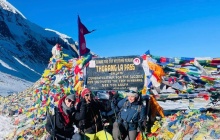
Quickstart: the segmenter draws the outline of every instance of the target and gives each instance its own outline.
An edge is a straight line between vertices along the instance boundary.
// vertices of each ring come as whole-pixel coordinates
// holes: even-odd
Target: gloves
[[[58,130],[52,129],[51,129],[49,133],[50,133],[51,136],[55,136],[57,131]]]
[[[81,131],[84,131],[85,125],[80,125],[79,128]]]
[[[83,103],[81,104],[86,104],[86,102],[85,98],[82,98],[81,96],[80,101]]]
[[[80,112],[85,112],[82,114],[86,115],[84,114],[86,111],[87,106],[86,103],[85,104],[83,103],[82,103],[80,108]]]
[[[79,127],[78,128],[82,131],[84,131],[85,125],[85,120],[81,120],[80,122],[79,120]]]
[[[81,108],[86,108],[87,106],[86,100],[84,99],[82,99],[80,103],[81,103]]]

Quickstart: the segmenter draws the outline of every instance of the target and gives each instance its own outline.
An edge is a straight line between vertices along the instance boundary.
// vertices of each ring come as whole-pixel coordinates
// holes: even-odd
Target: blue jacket
[[[129,130],[136,130],[138,126],[138,123],[142,123],[144,120],[146,116],[146,106],[143,105],[137,101],[130,103],[127,98],[125,98],[118,102],[117,107],[118,108],[114,108],[115,110],[119,112],[117,121],[125,126]]]

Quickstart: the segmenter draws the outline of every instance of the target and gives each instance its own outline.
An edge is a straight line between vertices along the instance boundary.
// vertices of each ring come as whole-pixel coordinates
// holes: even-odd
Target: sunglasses
[[[87,94],[84,96],[91,96],[91,94]]]
[[[126,90],[126,92],[131,93],[138,93],[132,90]]]
[[[74,104],[74,103],[75,102],[70,99],[66,99],[69,103]]]

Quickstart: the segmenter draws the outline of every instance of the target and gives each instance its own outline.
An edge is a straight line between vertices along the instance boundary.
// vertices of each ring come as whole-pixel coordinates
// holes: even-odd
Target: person
[[[55,139],[60,140],[69,140],[73,139],[76,140],[80,140],[81,138],[80,134],[76,133],[74,135],[74,125],[77,125],[77,121],[75,119],[75,109],[74,105],[76,100],[75,94],[71,94],[67,96],[66,95],[61,98],[58,103],[58,107],[55,107],[54,110],[54,115],[51,114],[47,115],[47,119],[45,127],[47,132],[49,133],[49,137],[48,135],[47,140],[51,140],[55,138]]]
[[[94,99],[92,94],[90,90],[88,88],[84,88],[81,93],[81,100],[78,104],[78,113],[76,114],[76,118],[79,122],[79,127],[81,131],[84,135],[84,138],[88,140],[92,140],[96,139],[101,140],[111,140],[113,139],[110,133],[109,133],[104,129],[104,125],[102,121],[102,118],[101,111],[105,111],[112,108],[104,106],[97,100]]]
[[[61,45],[57,43],[55,46],[54,45],[51,51],[52,53],[52,57],[55,58],[62,58],[62,46]]]
[[[112,105],[112,109],[114,109],[118,112],[118,116],[116,121],[114,122],[112,131],[114,140],[124,139],[127,140],[135,140],[137,135],[137,131],[139,127],[140,131],[146,124],[145,120],[146,112],[146,106],[142,104],[142,101],[138,100],[141,98],[140,97],[136,88],[131,87],[126,93],[127,97],[123,99],[118,102],[117,106]]]
[[[124,98],[120,97],[119,93],[115,91],[110,91],[108,92],[109,96],[109,99],[107,101],[108,105],[109,103],[111,108],[111,104],[112,104],[116,105],[119,101],[123,99]],[[103,115],[109,117],[111,117],[111,119],[116,119],[116,114],[115,110],[111,109],[108,111],[103,112]]]
[[[48,68],[50,68],[52,70],[56,70],[57,68],[58,63],[59,65],[59,60],[63,58],[63,54],[62,50],[63,48],[60,44],[56,43],[58,44],[54,45],[51,51],[52,53],[52,57],[50,58],[50,62],[48,66]]]

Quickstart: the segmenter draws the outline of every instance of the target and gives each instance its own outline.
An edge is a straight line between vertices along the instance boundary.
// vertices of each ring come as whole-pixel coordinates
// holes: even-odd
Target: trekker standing
[[[118,102],[117,106],[112,105],[112,109],[115,109],[118,113],[119,111],[117,119],[114,123],[113,126],[113,132],[112,130],[114,140],[124,139],[127,140],[135,140],[137,135],[137,129],[138,127],[141,128],[146,125],[144,124],[146,115],[146,106],[143,105],[141,101],[139,101],[140,96],[138,94],[137,88],[130,88],[128,89],[130,90],[126,91],[127,95],[127,97],[123,99]]]
[[[51,53],[52,51],[52,57],[56,59],[62,58],[62,46],[61,45],[57,43],[54,47],[53,46]]]
[[[51,68],[51,70],[56,70],[57,69],[57,65],[61,62],[58,61],[61,59],[63,59],[63,52],[62,51],[63,47],[59,44],[58,43],[53,47],[51,53],[52,51],[52,57],[50,58],[50,62],[48,66],[48,68]]]
[[[79,114],[78,112],[76,115],[76,119],[79,120],[79,127],[82,132],[84,135],[85,139],[90,140],[111,140],[113,139],[111,135],[105,130],[103,125],[104,125],[102,121],[101,111],[104,111],[109,109],[102,105],[102,103],[94,99],[93,98],[91,91],[87,88],[86,88],[82,90],[81,95],[81,100],[78,105]]]
[[[80,134],[76,133],[74,135],[74,123],[76,126],[77,122],[75,119],[75,107],[74,105],[76,100],[75,95],[76,94],[71,94],[67,96],[64,96],[59,100],[58,107],[55,107],[54,113],[55,111],[55,116],[51,115],[51,114],[47,116],[46,129],[49,134],[50,134],[47,138],[47,140],[51,140],[55,138],[55,139],[60,140],[81,140],[81,138]]]

